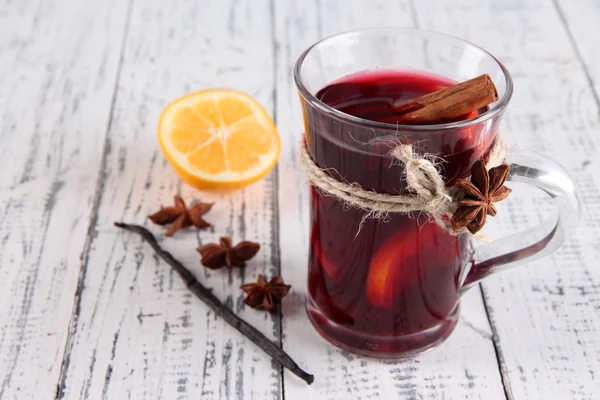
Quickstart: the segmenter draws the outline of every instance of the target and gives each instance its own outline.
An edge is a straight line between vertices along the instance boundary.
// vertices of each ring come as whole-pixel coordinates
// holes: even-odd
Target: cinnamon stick
[[[498,93],[494,84],[489,75],[485,74],[478,77],[421,97],[399,105],[394,108],[396,115],[400,117],[400,122],[407,124],[432,124],[452,122],[463,119],[470,113],[485,107],[498,99]]]

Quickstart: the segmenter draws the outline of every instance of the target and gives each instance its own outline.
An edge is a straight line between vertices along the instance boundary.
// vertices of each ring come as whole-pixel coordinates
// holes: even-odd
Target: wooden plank
[[[503,363],[504,380],[509,386],[509,395],[516,399],[597,399],[600,395],[599,373],[600,369],[600,271],[596,267],[600,250],[596,240],[600,235],[600,178],[597,174],[600,155],[599,120],[599,106],[586,74],[554,4],[551,0],[513,1],[482,1],[462,0],[443,6],[431,0],[415,2],[422,28],[440,30],[471,40],[487,49],[504,62],[514,77],[515,95],[504,122],[504,134],[519,147],[539,149],[565,165],[573,174],[583,193],[583,216],[578,232],[555,255],[522,268],[490,278],[483,284],[486,302]],[[538,221],[545,210],[537,200],[518,195],[513,201],[502,205],[499,219],[493,223],[493,234],[503,235]],[[584,19],[574,19],[572,25],[579,25],[578,29],[591,26],[587,23],[598,17],[597,10],[591,7],[584,11],[590,15]],[[591,34],[583,47],[590,50],[596,38]],[[564,10],[570,9],[574,2],[564,2]],[[576,43],[584,38],[576,36]]]
[[[575,0],[571,1],[557,0],[553,0],[561,21],[565,25],[565,29],[576,55],[580,60],[583,65],[584,72],[594,90],[592,94],[596,103],[600,106],[600,55],[598,52],[598,39],[600,36],[600,2],[593,0]]]
[[[279,173],[280,227],[287,227],[281,230],[281,262],[282,274],[293,286],[293,291],[283,306],[284,348],[315,376],[315,383],[309,388],[285,371],[285,399],[302,399],[427,398],[504,399],[505,395],[491,338],[491,332],[478,287],[463,298],[461,322],[451,338],[438,349],[416,358],[398,361],[381,361],[356,356],[331,345],[319,336],[310,324],[304,311],[304,303],[306,288],[308,237],[308,192],[305,177],[299,168],[298,152],[303,126],[298,99],[292,76],[292,68],[296,59],[305,48],[320,38],[341,31],[370,26],[415,25],[414,10],[408,1],[391,2],[383,1],[358,2],[334,1],[312,1],[275,4],[277,49],[277,97],[276,108],[277,122],[284,141]]]
[[[0,185],[0,399],[29,399],[54,398],[61,367],[81,262],[80,257],[85,246],[90,218],[95,212],[95,192],[116,77],[122,37],[125,29],[127,2],[111,0],[92,0],[85,2],[62,0],[50,2],[30,0],[17,1],[1,0],[0,6],[0,157],[4,169]]]
[[[65,398],[151,399],[246,398],[281,398],[281,372],[263,352],[220,319],[190,293],[180,279],[136,237],[112,228],[113,221],[120,220],[149,224],[145,216],[171,201],[174,193],[181,193],[185,200],[215,201],[216,205],[206,219],[214,223],[214,229],[198,233],[190,230],[165,239],[162,227],[150,226],[162,239],[162,245],[193,270],[197,277],[245,319],[276,341],[280,338],[280,317],[243,307],[240,284],[256,279],[257,274],[275,275],[278,269],[275,174],[243,191],[222,195],[199,192],[181,183],[160,153],[155,132],[160,111],[170,101],[188,92],[211,87],[230,87],[245,91],[259,99],[269,111],[273,106],[273,48],[268,1],[239,2],[235,0],[204,2],[150,0],[134,4],[115,106],[115,112],[108,139],[103,183],[96,230],[82,284],[79,310],[63,386]],[[235,242],[245,239],[261,242],[262,250],[246,269],[208,271],[201,266],[195,249],[199,243],[215,242],[222,235],[230,235]]]

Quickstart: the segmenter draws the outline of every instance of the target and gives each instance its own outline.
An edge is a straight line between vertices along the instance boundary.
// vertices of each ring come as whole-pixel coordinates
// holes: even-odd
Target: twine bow
[[[458,192],[451,187],[447,188],[431,155],[420,156],[413,151],[412,145],[399,144],[390,154],[405,166],[403,173],[409,194],[386,194],[364,189],[357,183],[349,183],[336,179],[314,163],[305,145],[301,145],[301,161],[311,183],[325,193],[340,199],[349,205],[365,210],[366,214],[362,221],[369,217],[382,218],[388,213],[408,213],[416,211],[426,212],[441,228],[454,235],[461,233],[467,230],[454,231],[450,224],[450,218],[458,207]],[[504,143],[498,134],[490,150],[487,166],[491,167],[500,164],[504,160],[506,151]]]

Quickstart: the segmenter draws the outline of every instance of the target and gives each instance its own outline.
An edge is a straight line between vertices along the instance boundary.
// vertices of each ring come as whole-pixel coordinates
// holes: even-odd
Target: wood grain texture
[[[600,397],[600,270],[596,267],[600,252],[600,105],[599,6],[596,0],[459,0],[452,1],[236,0],[218,1],[100,0],[0,0],[0,157],[4,170],[0,191],[0,399],[280,399],[391,399],[596,399]],[[438,349],[417,358],[391,362],[362,358],[332,347],[314,331],[304,312],[308,242],[308,187],[296,157],[303,124],[292,74],[293,63],[304,49],[318,39],[343,30],[386,25],[419,27],[457,35],[484,47],[506,64],[515,81],[515,93],[502,127],[505,136],[520,147],[543,150],[571,170],[582,191],[583,211],[580,229],[554,256],[488,279],[482,287],[471,290],[463,299],[461,322],[451,338]],[[255,96],[275,117],[284,143],[278,169],[262,181],[242,191],[222,195],[197,192],[181,184],[158,150],[155,130],[160,110],[171,100],[186,93],[208,87],[232,87]],[[195,272],[196,276],[240,315],[282,345],[316,380],[312,387],[274,365],[266,355],[223,322],[187,291],[179,278],[136,237],[111,227],[114,219],[146,224],[162,238],[162,244]],[[204,232],[186,231],[164,239],[162,227],[150,226],[145,215],[171,203],[174,192],[192,199],[217,202],[206,218],[216,226]],[[222,235],[261,242],[263,249],[245,270],[209,271],[200,266],[195,246],[217,240]],[[293,288],[280,314],[259,313],[243,306],[239,284],[254,280],[258,272],[271,276],[280,271]],[[549,210],[546,202],[519,187],[519,194],[501,206],[489,232],[499,236],[536,222]]]
[[[85,3],[62,0],[50,2],[1,0],[0,5],[0,159],[3,167],[0,182],[0,399],[45,399],[54,398],[61,368],[82,254],[88,243],[87,236],[89,222],[95,211],[94,197],[116,75],[121,41],[125,26],[126,3],[110,0],[91,0]]]
[[[192,399],[203,398],[242,399],[246,398],[277,399],[281,397],[281,369],[273,364],[268,356],[219,318],[192,295],[165,263],[159,261],[139,238],[116,230],[111,224],[116,220],[148,224],[155,234],[164,233],[164,228],[151,226],[146,216],[160,207],[171,203],[173,194],[180,193],[186,201],[199,200],[217,202],[206,219],[214,224],[214,229],[198,233],[193,230],[179,232],[172,238],[162,238],[162,245],[192,270],[203,284],[213,288],[215,294],[245,319],[275,340],[280,339],[280,321],[278,316],[243,307],[241,284],[256,279],[257,274],[274,275],[278,270],[276,183],[275,174],[243,191],[219,195],[195,191],[182,184],[160,154],[156,137],[156,128],[161,109],[170,101],[188,92],[213,87],[230,87],[245,91],[254,96],[270,111],[273,104],[273,50],[269,1],[206,1],[134,1],[114,107],[114,116],[107,140],[99,209],[88,261],[82,274],[78,307],[60,395],[66,399]],[[198,244],[217,241],[222,235],[230,235],[235,243],[245,239],[259,242],[263,248],[245,269],[210,271],[199,265]]]
[[[557,0],[553,0],[554,4],[559,15],[560,20],[565,27],[565,31],[574,50],[574,54],[582,64],[583,69],[590,85],[593,90],[592,95],[596,103],[600,106],[600,55],[598,49],[600,34],[600,2],[593,0],[575,0],[571,1]]]
[[[586,73],[555,4],[548,0],[486,2],[463,0],[441,7],[428,0],[415,3],[422,28],[440,30],[471,40],[487,49],[505,63],[514,78],[515,93],[502,129],[509,141],[521,147],[544,151],[569,169],[582,190],[583,214],[577,234],[554,255],[525,267],[491,277],[483,283],[486,303],[501,356],[503,373],[511,399],[597,399],[600,395],[600,312],[600,271],[596,268],[600,250],[596,239],[600,236],[600,179],[598,175],[600,111]],[[503,204],[499,214],[507,213],[492,225],[494,235],[502,235],[539,221],[546,209],[533,198],[522,196]],[[585,24],[590,17],[572,23]],[[565,8],[571,7],[572,2],[565,2]]]
[[[303,310],[306,288],[309,228],[308,223],[309,194],[305,176],[299,167],[298,152],[303,126],[298,99],[292,76],[293,64],[302,51],[318,39],[340,31],[364,27],[401,25],[416,26],[415,10],[409,1],[394,2],[380,1],[365,2],[329,1],[306,1],[282,4],[276,3],[275,12],[277,48],[277,98],[276,109],[277,121],[284,143],[279,169],[280,226],[287,228],[281,230],[281,261],[282,273],[294,287],[294,292],[286,301],[283,308],[283,348],[315,375],[315,382],[310,388],[296,381],[292,375],[285,372],[285,399],[366,399],[419,398],[504,399],[505,395],[492,340],[491,332],[478,287],[463,298],[461,322],[450,339],[438,349],[417,358],[398,361],[380,361],[356,356],[332,346],[316,333]]]

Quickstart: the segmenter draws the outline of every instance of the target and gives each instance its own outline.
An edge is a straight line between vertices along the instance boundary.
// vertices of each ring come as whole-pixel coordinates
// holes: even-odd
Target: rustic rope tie
[[[336,179],[314,163],[305,145],[301,145],[301,161],[311,183],[325,193],[340,199],[349,205],[362,209],[366,211],[365,219],[371,216],[382,219],[387,213],[408,213],[417,211],[426,212],[440,227],[453,234],[457,234],[450,225],[450,218],[458,208],[456,191],[452,187],[447,188],[432,156],[421,156],[414,153],[412,145],[399,144],[390,154],[405,166],[404,175],[409,193],[404,195],[385,194],[363,189],[358,183],[349,183]],[[506,147],[499,134],[493,143],[489,154],[488,167],[500,164],[505,159]]]

